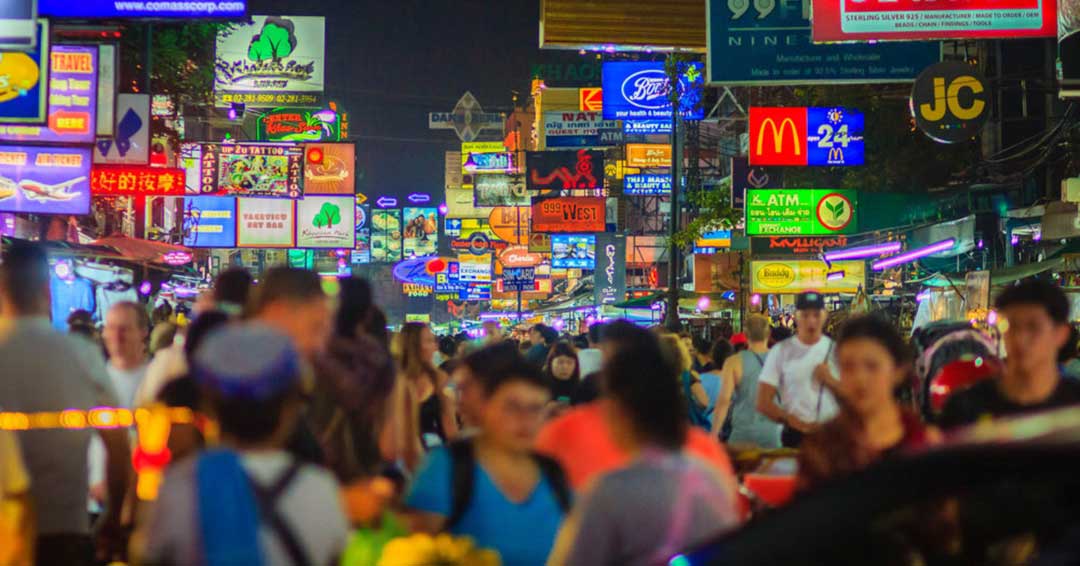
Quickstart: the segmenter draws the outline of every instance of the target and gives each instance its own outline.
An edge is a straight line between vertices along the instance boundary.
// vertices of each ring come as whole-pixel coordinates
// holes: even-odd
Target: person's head
[[[537,433],[543,423],[544,409],[550,399],[549,391],[543,375],[533,366],[520,357],[490,373],[483,381],[484,398],[480,418],[481,435],[487,441],[501,449],[523,454],[531,450]]]
[[[688,422],[686,402],[682,395],[678,377],[679,369],[661,349],[660,342],[655,335],[626,321],[615,321],[605,335],[605,345],[610,340],[617,345],[616,354],[605,364],[602,381],[604,392],[611,401],[607,415],[613,438],[623,448],[650,445],[676,451],[684,442]],[[679,336],[667,334],[667,340],[681,344]]]
[[[3,261],[0,265],[0,315],[7,317],[38,316],[47,316],[50,308],[49,294],[50,272],[47,255],[43,247],[38,244],[20,241],[11,244],[3,255]]]
[[[170,322],[163,322],[154,326],[150,334],[149,349],[149,353],[153,355],[162,350],[171,346],[175,340],[179,330],[178,325]]]
[[[79,309],[71,312],[67,319],[69,333],[81,335],[89,338],[93,338],[97,335],[93,320],[92,314],[88,311],[83,309]]]
[[[752,314],[747,319],[744,325],[744,330],[748,341],[753,344],[758,345],[766,344],[769,338],[771,322],[766,316],[759,314]]]
[[[284,445],[295,424],[301,402],[301,360],[290,338],[276,330],[256,322],[223,326],[213,331],[193,355],[192,374],[220,427],[224,441],[238,447],[280,447]]]
[[[426,324],[417,322],[408,322],[403,325],[398,336],[399,365],[406,376],[414,378],[432,374],[434,354],[438,349],[438,344],[434,335]]]
[[[458,350],[458,343],[452,336],[443,336],[438,339],[438,350],[446,360],[456,357]]]
[[[686,346],[686,340],[675,334],[666,333],[659,336],[659,341],[660,349],[670,362],[674,366],[678,368],[680,372],[692,370],[693,365],[693,361],[690,353]]]
[[[488,320],[483,322],[482,326],[484,334],[485,341],[489,343],[494,343],[502,340],[504,337],[502,329],[498,321]]]
[[[550,349],[545,366],[546,371],[554,378],[561,380],[580,381],[580,369],[576,350],[571,344],[564,342],[557,342]]]
[[[894,392],[906,377],[912,362],[911,353],[904,339],[890,322],[876,315],[864,315],[849,319],[842,327],[837,338],[836,353],[839,372],[840,385],[846,405],[861,415],[870,415],[891,403],[895,402]]]
[[[494,379],[494,375],[504,372],[506,368],[514,367],[522,358],[515,344],[505,341],[479,349],[464,356],[451,374],[458,396],[458,410],[467,424],[477,426],[481,423],[484,402],[486,397],[485,384]]]
[[[602,334],[605,324],[597,322],[588,327],[587,336],[589,347],[594,348],[598,347],[602,339]]]
[[[214,281],[213,297],[218,304],[218,308],[226,310],[228,314],[239,315],[248,304],[253,286],[253,277],[247,269],[242,267],[232,267],[220,273]]]
[[[1069,321],[1070,307],[1068,299],[1058,286],[1041,280],[1028,280],[1004,290],[996,299],[995,304],[999,317],[1006,326],[1003,337],[1007,356],[1005,362],[1007,371],[1027,375],[1055,365],[1059,351],[1066,345],[1070,334]]]
[[[796,331],[799,339],[805,343],[815,343],[822,337],[827,317],[824,298],[820,293],[812,292],[799,294],[796,300]]]
[[[1075,324],[1070,324],[1070,335],[1064,347],[1059,351],[1058,358],[1059,363],[1064,364],[1069,362],[1074,359],[1080,357],[1080,331]]]
[[[537,324],[532,327],[529,332],[529,340],[532,345],[545,344],[545,333],[546,325],[542,324]]]
[[[710,353],[710,360],[717,370],[723,367],[723,365],[727,358],[733,354],[734,348],[728,340],[719,337],[712,345]]]
[[[158,324],[162,324],[170,322],[173,315],[173,308],[171,304],[164,300],[161,304],[154,308],[150,318],[152,326],[157,326]]]
[[[688,352],[695,352],[694,343],[694,339],[693,335],[689,332],[684,330],[679,332],[677,336],[683,343],[685,347]]]
[[[331,304],[323,291],[319,277],[313,271],[283,267],[276,267],[267,270],[255,292],[252,303],[253,318],[290,337],[302,356],[311,357],[324,348],[331,332]]]
[[[339,279],[338,308],[335,318],[335,335],[346,338],[354,338],[360,334],[368,334],[385,343],[385,320],[378,328],[372,328],[372,323],[377,309],[374,305],[372,292],[370,284],[366,279],[351,276]]]
[[[206,338],[211,332],[224,325],[229,321],[230,317],[227,313],[217,310],[210,310],[200,314],[187,326],[184,342],[184,348],[185,356],[189,361],[189,365],[194,354]]]
[[[145,358],[149,328],[149,320],[145,309],[138,303],[124,301],[112,305],[106,314],[102,337],[110,359],[115,365],[136,365],[142,362]]]
[[[710,356],[713,344],[708,339],[703,336],[695,336],[692,339],[693,350],[691,351],[700,358],[704,358]]]

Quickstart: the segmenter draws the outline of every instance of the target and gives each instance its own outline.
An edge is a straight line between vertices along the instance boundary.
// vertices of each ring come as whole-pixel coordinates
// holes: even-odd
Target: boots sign
[[[937,63],[925,69],[915,81],[911,95],[910,106],[917,125],[929,138],[941,143],[959,143],[973,138],[985,124],[990,114],[990,95],[985,78],[973,66],[957,61]]]

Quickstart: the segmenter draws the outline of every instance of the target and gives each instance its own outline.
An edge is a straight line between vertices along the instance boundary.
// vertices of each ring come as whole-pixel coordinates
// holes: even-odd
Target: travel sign
[[[749,165],[756,166],[853,166],[863,165],[865,161],[864,136],[864,115],[857,110],[841,107],[751,107],[749,114]]]
[[[747,191],[746,204],[746,235],[795,236],[850,234],[857,232],[857,220],[856,216],[857,194],[855,190],[839,189],[757,189]]]

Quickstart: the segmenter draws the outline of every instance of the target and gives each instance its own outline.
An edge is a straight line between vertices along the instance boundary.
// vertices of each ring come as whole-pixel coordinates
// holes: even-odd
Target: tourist
[[[684,395],[688,402],[688,417],[692,425],[708,430],[712,427],[709,415],[710,399],[701,381],[700,377],[693,369],[693,359],[685,344],[687,340],[682,339],[677,335],[663,332],[659,337],[660,348],[664,354],[679,370],[679,377]]]
[[[708,402],[706,410],[711,429],[715,435],[717,430],[725,428],[724,416],[717,416],[716,411],[723,387],[723,380],[721,370],[724,363],[734,350],[731,345],[725,338],[719,338],[711,345],[709,363],[700,365],[708,370],[698,376],[705,391]],[[702,344],[695,344],[699,348]]]
[[[552,328],[543,324],[537,324],[529,330],[529,346],[525,354],[526,360],[535,365],[538,369],[542,367],[546,361],[551,344],[557,339],[557,332]]]
[[[457,435],[458,427],[453,399],[447,392],[448,378],[445,373],[434,367],[433,360],[437,345],[434,335],[426,324],[412,322],[404,324],[398,337],[398,368],[405,385],[408,414],[418,415],[420,443],[427,450],[446,443]]]
[[[131,408],[134,403],[135,394],[145,376],[148,364],[147,345],[149,330],[149,321],[145,309],[137,303],[124,301],[113,304],[106,315],[102,336],[108,355],[107,369],[113,386],[122,407]]]
[[[749,316],[744,326],[748,344],[747,349],[728,358],[722,367],[722,389],[714,418],[713,434],[719,434],[721,425],[730,410],[731,432],[727,439],[729,446],[747,445],[767,449],[780,448],[780,426],[757,411],[757,397],[759,389],[759,378],[769,351],[768,343],[770,322],[768,318],[759,314]]]
[[[558,342],[552,346],[544,367],[544,375],[548,383],[552,401],[567,408],[575,396],[580,385],[580,368],[576,351],[573,346],[565,342]]]
[[[568,519],[550,563],[587,566],[606,564],[634,565],[667,564],[671,557],[737,525],[736,494],[730,481],[706,463],[682,450],[688,433],[686,407],[679,378],[680,369],[662,351],[656,339],[647,331],[634,328],[626,339],[635,346],[608,360],[604,370],[605,389],[610,399],[605,411],[605,419],[615,444],[632,456],[628,465],[599,478]]]
[[[778,343],[770,350],[759,378],[758,411],[771,420],[783,426],[781,440],[784,447],[796,447],[801,443],[802,437],[836,414],[837,405],[832,393],[822,384],[822,380],[815,378],[815,374],[836,374],[833,341],[822,332],[827,318],[823,296],[815,291],[799,294],[796,300],[796,335]]]

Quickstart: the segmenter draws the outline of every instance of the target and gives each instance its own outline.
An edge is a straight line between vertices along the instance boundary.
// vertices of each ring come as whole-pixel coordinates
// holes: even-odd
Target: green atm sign
[[[837,189],[760,189],[746,191],[746,234],[755,236],[790,235],[806,236],[815,235],[849,234],[857,232],[856,208],[857,204],[857,192],[853,190]]]

